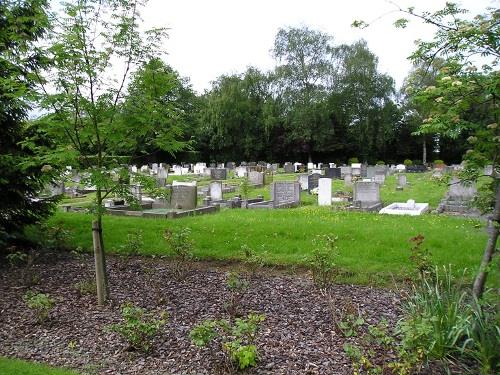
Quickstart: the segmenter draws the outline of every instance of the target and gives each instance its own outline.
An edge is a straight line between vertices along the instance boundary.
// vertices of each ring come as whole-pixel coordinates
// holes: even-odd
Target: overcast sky
[[[406,30],[395,29],[391,23],[402,14],[390,14],[376,21],[372,26],[363,30],[352,28],[351,23],[356,19],[371,21],[396,8],[386,0],[245,0],[150,0],[146,7],[142,12],[143,18],[148,27],[169,27],[169,38],[165,43],[165,48],[168,53],[167,62],[183,76],[189,77],[194,89],[200,93],[210,88],[210,82],[223,74],[244,72],[249,65],[265,70],[273,69],[274,62],[270,54],[277,31],[281,27],[306,25],[311,28],[333,35],[335,44],[351,43],[362,38],[367,40],[369,48],[379,57],[379,70],[392,76],[399,87],[411,66],[406,59],[414,49],[414,39],[431,39],[435,29],[414,20]],[[402,7],[415,6],[416,10],[426,10],[433,11],[443,8],[445,0],[400,0],[396,2]],[[488,7],[499,7],[500,0],[463,0],[457,1],[474,15],[483,12]]]

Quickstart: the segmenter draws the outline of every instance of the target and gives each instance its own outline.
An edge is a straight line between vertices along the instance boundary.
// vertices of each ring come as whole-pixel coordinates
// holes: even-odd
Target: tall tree
[[[47,1],[41,0],[29,0],[23,1],[5,0],[0,3],[0,248],[5,248],[5,244],[19,238],[25,225],[36,223],[48,215],[53,207],[53,201],[35,199],[49,178],[48,168],[43,168],[38,158],[20,145],[26,138],[25,122],[36,93],[33,87],[33,71],[43,65],[43,54],[35,48],[35,42],[43,36],[49,25],[48,17],[46,13]]]
[[[53,112],[52,121],[48,123],[47,133],[65,138],[59,145],[59,151],[46,156],[47,160],[57,162],[50,155],[67,157],[65,162],[80,163],[89,173],[90,177],[88,182],[96,187],[95,218],[92,224],[96,272],[97,295],[99,305],[103,304],[108,296],[108,291],[102,231],[103,200],[112,193],[128,194],[128,187],[119,182],[129,179],[128,169],[120,168],[124,160],[116,146],[126,139],[127,150],[135,148],[131,143],[141,141],[141,135],[148,134],[158,139],[156,145],[175,152],[180,146],[171,135],[171,128],[155,121],[151,123],[140,117],[135,118],[137,126],[119,127],[117,121],[127,82],[133,72],[144,63],[156,57],[161,51],[160,46],[165,30],[157,29],[141,32],[139,8],[146,2],[139,0],[73,0],[63,4],[62,12],[58,16],[58,24],[52,35],[52,44],[48,50],[55,64],[47,79],[51,86],[44,85],[46,108]],[[155,102],[142,105],[146,108],[158,107]],[[117,179],[113,169],[122,177]],[[131,131],[140,133],[134,135]]]
[[[335,51],[332,45],[332,37],[324,33],[310,29],[306,27],[298,28],[291,27],[279,30],[276,36],[273,50],[273,54],[278,64],[275,70],[275,78],[277,82],[277,95],[283,104],[285,123],[286,137],[285,141],[291,146],[297,148],[307,155],[309,161],[312,161],[312,156],[317,144],[333,136],[333,127],[328,115],[324,110],[327,107],[323,104],[327,99],[328,88],[334,72],[332,65],[333,55]]]

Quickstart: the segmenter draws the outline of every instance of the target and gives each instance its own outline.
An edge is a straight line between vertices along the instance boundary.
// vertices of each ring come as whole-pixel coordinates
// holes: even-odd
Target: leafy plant
[[[143,235],[143,231],[140,229],[135,229],[134,231],[129,231],[127,235],[126,242],[124,245],[120,246],[120,252],[124,253],[128,255],[138,255],[142,249],[144,245]]]
[[[121,307],[121,311],[123,322],[121,323],[110,325],[105,328],[109,331],[116,332],[129,342],[129,349],[134,350],[140,350],[146,352],[150,350],[154,336],[156,335],[161,327],[166,324],[168,315],[165,311],[161,311],[159,318],[155,318],[152,314],[147,312],[142,308],[135,306],[130,303],[128,303]]]
[[[406,167],[412,166],[413,165],[413,161],[409,159],[405,159],[403,163]]]
[[[239,188],[241,194],[243,198],[244,199],[248,199],[248,196],[251,188],[250,185],[248,177],[244,177],[241,182]]]
[[[190,228],[187,227],[175,233],[167,229],[164,233],[164,238],[173,254],[173,271],[175,276],[180,279],[184,278],[186,276],[189,269],[189,262],[194,259],[193,251],[194,245],[194,241],[190,238],[191,232]]]
[[[241,304],[244,296],[250,286],[249,281],[245,278],[240,276],[240,274],[234,271],[232,271],[227,274],[226,285],[229,292],[229,297],[227,301],[224,305],[227,312],[231,317],[236,316],[241,314]]]
[[[359,311],[353,312],[355,311],[350,311],[350,307],[348,307],[347,310],[344,310],[344,313],[341,319],[337,322],[337,326],[340,332],[346,337],[352,337],[357,336],[360,328],[364,325],[365,321],[364,319]]]
[[[309,263],[313,273],[313,283],[319,288],[325,288],[331,285],[334,281],[338,274],[338,269],[335,262],[335,257],[338,256],[338,249],[335,243],[339,237],[334,237],[330,235],[325,235],[323,236],[317,236],[313,243],[316,246],[310,259]]]
[[[348,159],[348,165],[350,165],[354,163],[359,163],[359,159],[356,157],[352,157]]]
[[[213,355],[222,352],[225,360],[224,363],[228,370],[243,369],[257,365],[258,353],[255,343],[256,334],[258,330],[260,323],[265,320],[265,316],[258,314],[250,314],[244,319],[236,318],[233,324],[227,320],[207,320],[196,326],[191,330],[189,335],[193,343],[199,347],[208,347]]]
[[[434,267],[431,261],[431,255],[430,251],[422,246],[425,238],[420,234],[409,239],[409,241],[414,244],[413,245],[410,251],[411,252],[410,259],[412,261],[419,273],[420,277],[434,277]]]
[[[80,295],[92,295],[96,293],[96,283],[94,279],[85,279],[87,280],[82,280],[78,282],[74,285],[74,288],[78,291]]]
[[[41,293],[37,293],[29,290],[24,294],[23,299],[28,307],[34,312],[38,323],[43,323],[49,318],[49,314],[53,307],[55,303],[53,299],[47,294]]]
[[[256,272],[264,266],[264,262],[263,258],[259,255],[251,248],[246,244],[241,245],[241,247],[244,257],[243,263],[246,267],[247,271],[251,277],[255,276]]]

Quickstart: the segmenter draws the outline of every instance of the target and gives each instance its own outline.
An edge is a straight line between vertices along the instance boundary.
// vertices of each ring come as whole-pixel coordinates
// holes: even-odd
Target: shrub
[[[408,159],[405,159],[403,163],[406,167],[410,166],[414,165],[413,164],[412,160]]]
[[[257,348],[255,344],[256,334],[258,330],[260,323],[264,321],[265,316],[257,314],[250,314],[244,319],[237,318],[232,325],[230,321],[224,320],[207,320],[196,326],[191,330],[189,335],[193,343],[199,347],[209,347],[213,355],[223,352],[226,367],[231,372],[237,369],[244,369],[256,365],[258,358]]]
[[[264,266],[264,262],[263,258],[259,255],[251,248],[246,244],[241,245],[241,250],[244,256],[243,263],[249,275],[252,277],[256,274],[256,272]]]
[[[419,273],[420,277],[424,278],[429,276],[434,278],[434,267],[431,261],[431,256],[430,251],[422,246],[425,238],[420,234],[408,240],[413,243],[413,246],[410,251],[411,251],[410,259],[413,263]]]
[[[150,350],[153,338],[161,327],[167,323],[167,313],[163,311],[160,313],[160,317],[156,318],[151,314],[139,307],[135,306],[130,303],[126,303],[122,308],[121,311],[123,322],[121,323],[110,325],[105,328],[109,331],[115,332],[122,336],[128,342],[130,350],[140,350],[146,352]]]
[[[144,245],[143,236],[143,231],[140,229],[135,229],[135,230],[128,232],[125,245],[120,246],[120,252],[129,255],[138,255],[142,249]]]
[[[95,280],[93,279],[87,279],[77,282],[74,286],[74,288],[78,291],[80,295],[91,295],[96,294],[96,289],[97,289]]]
[[[239,189],[241,195],[243,199],[248,199],[248,197],[250,189],[250,185],[248,177],[244,177],[240,184]]]
[[[376,163],[376,165],[385,165],[385,162],[381,160],[378,160]]]
[[[231,316],[236,316],[241,314],[241,305],[243,298],[245,294],[249,288],[250,284],[248,280],[242,277],[235,271],[232,271],[227,274],[226,285],[229,292],[229,297],[227,301],[224,305],[227,312]]]
[[[413,160],[413,165],[423,165],[423,161],[418,159],[414,159],[416,160]]]
[[[194,245],[194,241],[190,238],[191,232],[190,228],[187,227],[175,233],[167,229],[164,233],[164,238],[173,254],[173,271],[175,276],[180,279],[186,277],[189,269],[189,262],[194,259],[193,251]]]
[[[23,297],[23,299],[28,307],[34,312],[38,323],[43,323],[49,318],[49,314],[53,307],[55,303],[53,299],[47,294],[42,293],[38,293],[31,291],[27,291]]]
[[[444,161],[440,159],[435,159],[437,160],[434,160],[433,164],[436,166],[440,166],[445,165]]]
[[[335,263],[335,257],[338,256],[338,250],[335,242],[338,238],[331,235],[326,235],[322,236],[317,236],[313,243],[315,246],[312,256],[309,260],[309,263],[312,270],[314,284],[319,288],[325,288],[331,285],[334,281],[338,274],[338,270]]]
[[[359,161],[357,157],[352,157],[348,159],[348,165],[350,165],[354,163],[359,163]]]

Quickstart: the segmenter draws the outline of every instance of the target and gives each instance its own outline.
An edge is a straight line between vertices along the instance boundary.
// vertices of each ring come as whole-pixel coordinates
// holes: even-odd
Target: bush
[[[265,319],[264,315],[254,314],[250,314],[244,319],[236,318],[233,324],[226,320],[207,320],[196,326],[191,330],[189,335],[193,343],[199,347],[210,347],[212,354],[223,353],[227,370],[231,372],[237,369],[244,369],[256,365],[258,358],[257,348],[255,344],[256,334],[260,324]]]
[[[406,167],[412,166],[413,164],[412,160],[408,159],[405,159],[403,163]]]
[[[331,285],[334,281],[338,274],[338,270],[335,261],[336,256],[338,256],[338,249],[334,242],[339,238],[330,235],[326,235],[322,236],[318,236],[313,242],[315,246],[312,257],[309,259],[309,263],[312,270],[314,284],[319,288],[325,288]]]
[[[106,330],[117,333],[127,340],[130,350],[140,350],[146,352],[150,350],[152,342],[152,340],[162,326],[166,324],[167,320],[167,312],[161,312],[160,317],[156,318],[151,314],[146,312],[144,309],[135,306],[130,303],[126,303],[122,308],[121,311],[123,322],[107,326]]]
[[[27,291],[23,297],[23,299],[29,308],[34,311],[36,318],[38,323],[42,323],[46,321],[49,317],[50,310],[54,307],[54,300],[50,298],[49,294],[40,293],[36,293],[32,291]]]
[[[241,304],[244,296],[250,286],[250,282],[245,278],[240,276],[237,272],[232,271],[228,273],[226,281],[226,285],[229,292],[229,297],[227,301],[224,305],[227,313],[231,316],[237,316],[241,314]]]
[[[413,165],[423,165],[423,161],[418,159],[414,159],[416,160],[413,160]]]
[[[127,233],[126,244],[120,246],[120,252],[129,255],[139,255],[144,245],[143,236],[143,231],[140,229],[136,229]]]
[[[185,227],[181,231],[174,233],[167,229],[164,233],[164,238],[173,254],[173,271],[175,276],[180,279],[186,277],[189,269],[189,262],[194,259],[193,251],[194,245],[194,241],[190,238],[191,232],[190,228]]]
[[[348,159],[348,165],[350,165],[354,163],[359,163],[359,161],[357,157],[352,157]]]
[[[440,166],[445,165],[444,161],[440,159],[436,159],[436,161],[435,159],[433,163],[436,167],[436,165]]]
[[[385,162],[381,160],[378,160],[376,163],[376,165],[385,165]]]
[[[74,286],[75,290],[78,291],[80,295],[91,295],[96,294],[97,287],[94,279],[88,279],[77,282]]]

